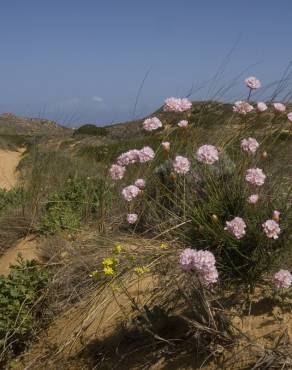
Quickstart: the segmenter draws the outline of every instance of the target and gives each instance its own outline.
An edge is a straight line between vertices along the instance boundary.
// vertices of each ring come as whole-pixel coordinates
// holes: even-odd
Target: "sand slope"
[[[0,149],[0,188],[4,188],[8,190],[15,186],[17,182],[17,174],[16,169],[19,162],[24,151],[24,149],[20,149],[19,151],[13,151]]]

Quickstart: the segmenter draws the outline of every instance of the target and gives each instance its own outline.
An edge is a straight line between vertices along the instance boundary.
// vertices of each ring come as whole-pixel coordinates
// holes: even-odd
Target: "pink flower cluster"
[[[143,127],[146,131],[150,131],[157,130],[157,129],[162,127],[162,122],[156,117],[149,117],[151,118],[147,118],[143,123]]]
[[[117,164],[121,166],[126,166],[130,164],[133,164],[139,161],[139,151],[140,150],[134,149],[121,154],[117,159]]]
[[[135,182],[135,186],[136,186],[141,190],[145,188],[145,180],[143,179],[137,179]]]
[[[284,104],[280,103],[273,103],[274,109],[279,113],[284,113],[286,110],[286,106]]]
[[[136,213],[131,213],[127,215],[127,222],[130,224],[135,224],[137,222],[138,216]]]
[[[130,201],[131,201],[138,196],[141,190],[135,185],[129,185],[122,190],[122,194],[125,200],[129,202]]]
[[[144,147],[139,151],[139,159],[140,163],[145,163],[154,159],[155,155],[153,149],[148,146]]]
[[[247,182],[253,185],[258,186],[262,186],[265,182],[266,176],[260,168],[253,168],[247,170],[245,178]]]
[[[242,101],[237,101],[234,103],[233,110],[236,114],[237,113],[244,115],[245,115],[250,112],[254,109],[252,105],[251,106],[248,102]]]
[[[192,105],[192,103],[186,98],[178,98],[170,97],[165,100],[164,111],[171,112],[183,112],[188,110],[191,109]]]
[[[286,289],[290,287],[292,283],[292,274],[287,270],[280,269],[274,276],[274,281],[276,288],[281,289],[285,288]]]
[[[126,170],[125,167],[115,164],[114,164],[110,167],[109,172],[109,174],[113,181],[114,180],[121,180],[124,176]]]
[[[230,232],[238,239],[239,239],[243,238],[246,233],[245,228],[246,230],[246,225],[243,219],[239,217],[235,217],[233,220],[229,221],[226,222],[226,227],[223,229]]]
[[[250,77],[246,79],[245,78],[245,82],[246,86],[250,88],[251,89],[259,89],[261,86],[261,82],[256,77],[252,76]]]
[[[254,155],[259,147],[259,144],[256,139],[250,137],[247,139],[243,139],[241,142],[241,148],[246,152],[249,154]]]
[[[188,125],[188,121],[186,120],[182,120],[178,122],[178,126],[181,128],[186,128]]]
[[[287,116],[288,120],[292,122],[292,112],[291,112],[287,114]]]
[[[191,270],[196,271],[203,284],[208,285],[217,282],[218,278],[218,272],[215,265],[216,261],[214,256],[211,252],[207,251],[199,250],[199,251],[189,248],[187,248],[181,253],[180,258],[180,264],[184,270],[191,271]]]
[[[212,145],[203,145],[197,150],[196,157],[198,161],[207,164],[213,164],[217,161],[219,160],[219,155],[218,151],[216,147]]]
[[[255,204],[257,203],[259,199],[259,195],[257,194],[253,194],[249,196],[247,201],[248,201],[249,204]]]
[[[257,109],[259,112],[263,112],[267,110],[268,109],[267,105],[263,102],[258,102],[257,105]]]
[[[154,152],[150,147],[146,146],[140,150],[134,149],[121,154],[118,158],[116,163],[120,166],[126,166],[130,164],[133,164],[138,162],[143,163],[153,160],[155,156]]]
[[[272,220],[266,220],[262,225],[263,229],[266,234],[268,238],[278,239],[278,235],[280,234],[281,230],[278,223],[276,221]]]
[[[185,157],[181,156],[176,156],[173,162],[173,167],[175,172],[179,174],[186,174],[190,169],[190,164],[189,160]]]

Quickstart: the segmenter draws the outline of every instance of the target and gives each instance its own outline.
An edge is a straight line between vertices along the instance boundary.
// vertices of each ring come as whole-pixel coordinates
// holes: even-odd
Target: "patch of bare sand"
[[[8,190],[10,189],[17,184],[17,173],[16,169],[21,159],[21,157],[25,149],[23,148],[18,151],[16,151],[4,150],[0,149],[0,188],[3,188]]]
[[[9,265],[15,263],[19,254],[26,260],[37,259],[38,259],[37,246],[37,241],[30,236],[20,240],[16,245],[6,250],[4,254],[0,257],[0,275],[8,275],[9,271]]]

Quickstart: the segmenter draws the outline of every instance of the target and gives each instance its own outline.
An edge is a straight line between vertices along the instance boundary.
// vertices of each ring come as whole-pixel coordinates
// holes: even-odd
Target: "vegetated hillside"
[[[0,116],[0,147],[3,149],[15,149],[19,147],[31,145],[45,138],[45,141],[52,137],[67,137],[72,135],[73,130],[62,126],[53,121],[45,119],[20,117],[10,113],[5,113]]]
[[[72,132],[72,130],[64,127],[51,120],[36,118],[32,118],[20,117],[15,115],[11,113],[5,113],[0,116],[0,134],[13,135],[13,134],[26,135],[57,135],[65,133]]]

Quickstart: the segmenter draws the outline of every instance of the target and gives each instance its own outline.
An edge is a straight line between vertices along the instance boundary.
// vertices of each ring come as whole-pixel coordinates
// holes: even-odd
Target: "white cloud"
[[[104,103],[104,99],[98,96],[95,96],[91,99],[95,102],[100,103]]]

